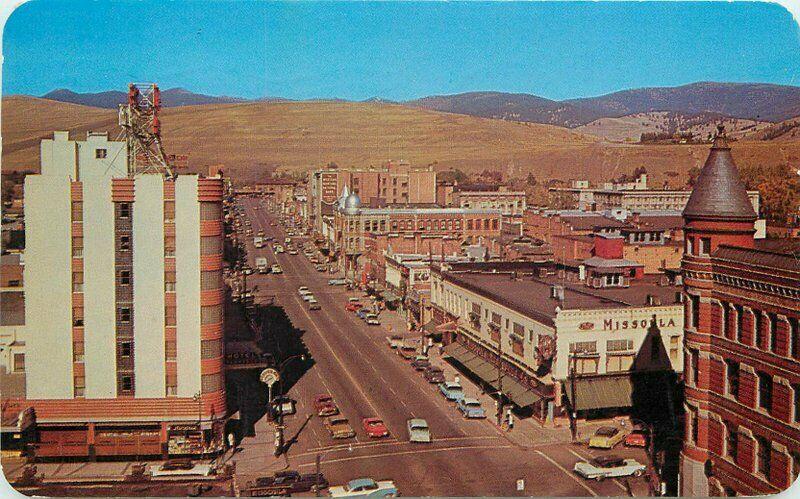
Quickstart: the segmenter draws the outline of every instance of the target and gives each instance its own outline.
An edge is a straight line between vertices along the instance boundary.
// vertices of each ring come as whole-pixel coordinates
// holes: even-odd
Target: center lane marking
[[[459,451],[464,450],[490,450],[512,448],[512,445],[474,445],[472,446],[462,446],[446,447],[430,449],[419,449],[415,450],[391,452],[380,454],[374,454],[322,460],[324,463],[328,464],[358,460],[371,459],[376,459],[414,454],[416,455],[430,453]],[[310,463],[304,463],[297,466],[304,467],[316,466],[315,462]],[[592,495],[597,496],[597,494]]]

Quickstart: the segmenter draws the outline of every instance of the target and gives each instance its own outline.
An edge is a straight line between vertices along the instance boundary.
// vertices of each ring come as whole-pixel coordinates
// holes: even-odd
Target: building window
[[[681,347],[680,336],[670,336],[670,350],[669,354],[671,363],[672,363],[673,367],[677,366],[679,359],[679,354]]]
[[[738,455],[738,428],[732,423],[727,421],[724,423],[726,435],[726,455],[735,463]]]
[[[123,358],[128,358],[132,356],[133,345],[132,342],[121,342],[120,345],[120,356]]]
[[[121,307],[119,310],[119,321],[123,323],[129,323],[131,320],[131,309],[128,307]]]
[[[83,362],[85,353],[84,348],[84,341],[73,341],[73,362]]]
[[[777,315],[773,313],[769,313],[768,316],[769,329],[770,339],[770,348],[773,353],[777,352],[776,351],[778,341],[777,338],[778,326]]]
[[[203,359],[216,358],[222,356],[222,342],[221,338],[216,340],[201,340],[201,358]]]
[[[756,436],[757,448],[757,471],[768,479],[770,475],[771,461],[771,443],[766,437]]]
[[[791,451],[791,474],[790,481],[793,482],[800,477],[800,452],[796,451]]]
[[[793,420],[795,423],[800,422],[800,384],[792,384],[793,398]]]
[[[83,237],[72,237],[72,256],[75,258],[79,258],[83,257]]]
[[[118,204],[119,209],[118,214],[119,212],[119,218],[126,219],[130,218],[130,203],[124,202]]]
[[[177,373],[166,373],[166,396],[177,396]]]
[[[792,358],[796,359],[800,358],[800,325],[796,318],[789,318],[789,332],[790,354]]]
[[[723,337],[727,337],[729,333],[728,317],[729,311],[728,305],[725,301],[720,304],[721,312],[721,319],[720,332]]]
[[[200,202],[200,221],[216,221],[221,220],[222,216],[222,208],[221,203],[215,202]]]
[[[175,360],[177,356],[177,343],[175,339],[167,339],[165,342],[165,360]]]
[[[622,340],[607,340],[607,351],[612,351],[614,352],[632,350],[633,348],[633,341],[624,339]]]
[[[130,236],[124,235],[126,236],[120,236],[120,250],[123,251],[129,251],[130,249]]]
[[[123,285],[130,285],[131,283],[131,271],[127,270],[121,270],[119,276],[120,284]]]
[[[606,372],[621,372],[630,370],[633,364],[634,358],[634,353],[628,354],[608,354],[606,361]]]
[[[772,395],[773,387],[773,379],[771,375],[763,372],[757,372],[758,380],[759,399],[758,403],[760,408],[768,410],[771,410]]]
[[[689,349],[690,364],[691,376],[691,383],[697,386],[699,379],[699,351],[695,349]]]
[[[85,376],[74,376],[74,397],[84,397],[85,393]]]
[[[691,317],[690,318],[691,322],[690,323],[692,328],[697,329],[699,325],[700,305],[700,300],[699,296],[695,295],[689,295],[690,305],[691,309],[690,310]]]
[[[731,360],[725,360],[726,368],[726,373],[727,393],[735,399],[738,399],[739,390],[740,368],[739,363]]]
[[[686,254],[692,255],[693,253],[693,238],[689,237],[687,237],[685,241],[686,241],[686,251],[685,249]]]
[[[222,322],[223,311],[222,310],[222,305],[215,305],[211,306],[201,306],[201,324],[214,324]]]
[[[699,239],[699,254],[702,256],[708,256],[711,252],[711,238],[704,237]]]
[[[736,315],[736,338],[738,342],[742,343],[743,324],[743,320],[744,310],[742,306],[737,305],[734,307]]]
[[[209,393],[216,392],[222,390],[222,376],[220,373],[201,375],[201,389],[202,393]]]
[[[83,272],[73,272],[72,277],[72,291],[78,293],[83,292]]]
[[[132,376],[128,375],[121,375],[120,380],[119,388],[120,392],[124,394],[132,392],[133,388],[133,380]]]
[[[761,311],[753,309],[753,314],[754,318],[753,325],[753,330],[755,341],[755,346],[758,348],[762,348],[764,339],[763,322],[763,315]]]
[[[95,151],[95,158],[98,159],[103,159],[107,157],[107,149],[103,148],[96,148]]]
[[[14,372],[25,372],[25,353],[15,353],[13,356],[14,365],[13,368]]]
[[[82,221],[82,201],[73,201],[71,205],[71,218],[73,222],[78,222]]]
[[[169,201],[164,201],[164,221],[174,221],[175,217],[175,203],[174,199]]]
[[[165,326],[176,326],[176,306],[165,306]]]
[[[690,423],[691,427],[690,430],[691,440],[692,444],[697,445],[698,441],[699,427],[699,421],[698,412],[696,408],[689,408],[690,416]]]

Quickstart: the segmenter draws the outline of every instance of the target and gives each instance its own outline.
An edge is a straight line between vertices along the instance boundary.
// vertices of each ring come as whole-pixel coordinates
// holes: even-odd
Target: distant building
[[[597,281],[593,273],[546,263],[492,262],[482,263],[434,263],[431,274],[431,300],[435,322],[444,333],[445,351],[493,390],[500,390],[517,406],[530,409],[534,417],[546,422],[575,412],[579,417],[628,411],[635,405],[640,408],[664,410],[672,401],[675,372],[682,372],[683,307],[678,287],[654,278]],[[498,365],[503,375],[498,378]]]
[[[525,192],[519,191],[510,191],[502,187],[497,190],[487,191],[465,191],[457,190],[453,193],[452,200],[453,205],[463,208],[494,209],[499,210],[505,216],[522,216],[527,207]]]
[[[563,209],[574,209],[590,211],[600,211],[614,209],[622,209],[632,212],[655,211],[682,211],[690,198],[691,190],[663,190],[647,188],[647,174],[643,174],[633,182],[613,183],[606,183],[599,187],[589,187],[588,182],[573,183],[570,187],[556,187],[550,188],[550,193],[554,206]],[[760,205],[760,196],[758,191],[748,191],[747,193],[754,210],[758,213]]]
[[[375,208],[388,205],[435,204],[437,200],[437,184],[436,173],[430,166],[422,167],[415,167],[405,162],[390,162],[379,168],[356,168],[348,169],[331,166],[312,172],[309,179],[307,192],[309,207],[308,214],[309,222],[319,235],[322,231],[322,217],[332,217],[341,192],[346,185],[350,191],[358,195],[365,207]]]
[[[681,496],[760,496],[781,492],[800,476],[800,286],[800,244],[797,240],[754,241],[756,213],[741,181],[725,136],[717,136],[683,213],[685,221],[685,252],[682,265],[685,281],[686,309],[685,334],[685,429],[680,468]]]
[[[224,287],[222,279],[222,180],[186,175],[172,179],[156,174],[142,174],[130,179],[114,166],[114,157],[125,157],[125,144],[90,134],[88,141],[72,143],[58,133],[55,140],[43,142],[42,174],[25,177],[26,244],[24,282],[25,304],[25,394],[3,393],[5,412],[33,410],[35,431],[31,448],[38,457],[135,455],[152,456],[211,453],[223,449],[222,427],[226,413],[223,362]]]

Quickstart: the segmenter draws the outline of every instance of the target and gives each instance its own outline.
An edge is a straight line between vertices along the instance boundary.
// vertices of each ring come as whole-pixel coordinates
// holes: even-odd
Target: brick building
[[[800,263],[796,256],[800,248],[796,241],[754,241],[756,214],[741,181],[724,136],[719,136],[715,141],[684,212],[686,245],[683,266],[686,299],[685,340],[685,435],[680,467],[682,496],[773,494],[787,488],[800,474],[800,331],[798,327],[800,295]]]

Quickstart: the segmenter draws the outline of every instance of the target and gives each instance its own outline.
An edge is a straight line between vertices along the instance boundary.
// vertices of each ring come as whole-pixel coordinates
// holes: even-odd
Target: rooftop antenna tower
[[[132,177],[144,173],[159,173],[172,177],[173,173],[164,150],[161,138],[161,126],[159,116],[161,105],[160,91],[157,85],[152,83],[130,83],[128,87],[127,103],[119,105],[119,119],[118,123],[122,130],[121,134],[127,143],[127,163],[128,175]]]

